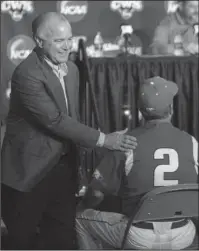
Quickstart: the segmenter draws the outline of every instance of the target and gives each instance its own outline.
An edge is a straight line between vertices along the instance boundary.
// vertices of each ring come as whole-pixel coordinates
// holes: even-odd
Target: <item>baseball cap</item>
[[[165,112],[168,110],[169,106],[173,103],[173,99],[175,95],[176,95],[178,91],[178,87],[177,86],[174,82],[170,81],[167,80],[158,76],[155,77],[146,79],[141,84],[139,92],[139,107],[142,111],[149,115],[154,116],[160,116],[158,117],[164,116]]]

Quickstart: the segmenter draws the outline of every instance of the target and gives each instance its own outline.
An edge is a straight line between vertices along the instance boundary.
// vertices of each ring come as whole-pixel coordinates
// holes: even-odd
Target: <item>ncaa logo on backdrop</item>
[[[122,18],[126,20],[130,19],[135,11],[142,11],[143,7],[143,5],[142,1],[110,1],[110,6],[111,10],[116,11],[118,11],[122,17]]]
[[[24,59],[28,57],[28,56],[32,51],[35,46],[35,43],[31,37],[23,35],[18,35],[9,40],[7,47],[7,55],[11,62],[15,65],[17,65],[21,63]]]
[[[177,10],[179,5],[178,1],[164,1],[164,5],[165,7],[166,13],[173,13],[177,11],[175,10]]]
[[[66,16],[69,22],[77,22],[83,19],[86,14],[87,14],[88,10],[88,5],[87,1],[58,1],[57,3],[57,7],[58,11]]]
[[[5,12],[9,13],[14,21],[20,21],[25,13],[32,13],[34,11],[33,2],[34,1],[2,1],[1,4],[1,11],[7,13]]]

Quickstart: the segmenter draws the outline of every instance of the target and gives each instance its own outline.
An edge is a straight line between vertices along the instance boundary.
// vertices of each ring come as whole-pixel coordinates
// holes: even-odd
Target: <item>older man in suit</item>
[[[27,249],[76,249],[74,225],[75,221],[75,192],[77,181],[76,159],[78,159],[76,148],[77,144],[87,147],[104,147],[112,150],[117,149],[123,151],[136,148],[136,139],[132,136],[115,133],[106,135],[84,125],[78,122],[78,69],[72,62],[67,62],[71,46],[72,33],[70,25],[62,14],[52,12],[40,15],[33,22],[32,26],[33,36],[36,42],[36,48],[15,70],[12,77],[10,108],[7,123],[7,129],[2,148],[2,217],[8,229],[8,249],[22,250]],[[38,224],[40,228],[40,238],[37,246],[34,238]]]

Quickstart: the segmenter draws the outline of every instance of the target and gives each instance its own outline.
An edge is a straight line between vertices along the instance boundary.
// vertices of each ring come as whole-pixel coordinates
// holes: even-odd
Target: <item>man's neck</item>
[[[145,125],[150,124],[156,124],[167,123],[171,123],[171,117],[170,116],[168,117],[163,119],[159,119],[149,120],[145,121]]]
[[[50,65],[59,66],[59,64],[54,62],[51,61],[53,60],[50,60],[45,54],[43,57],[45,61],[47,61]]]

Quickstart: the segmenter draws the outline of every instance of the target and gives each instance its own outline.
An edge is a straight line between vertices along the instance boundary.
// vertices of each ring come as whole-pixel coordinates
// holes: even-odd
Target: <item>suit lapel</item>
[[[65,88],[68,102],[68,106],[69,114],[72,115],[71,112],[72,114],[72,108],[71,110],[72,106],[70,97],[72,97],[73,92],[72,94],[71,81],[71,77],[70,77],[71,75],[69,70],[68,73],[65,77],[64,75]]]
[[[51,95],[53,95],[55,100],[58,105],[60,109],[66,113],[67,113],[66,101],[65,100],[64,92],[59,79],[53,72],[51,68],[50,70],[51,70],[50,72],[48,68],[48,74],[46,74],[47,82],[47,87],[51,93]]]
[[[66,113],[67,113],[67,109],[65,99],[64,94],[60,81],[56,75],[53,72],[51,68],[46,62],[45,60],[38,56],[39,58],[39,65],[43,72],[46,78],[46,87],[50,96],[52,97],[56,104],[60,109]]]

